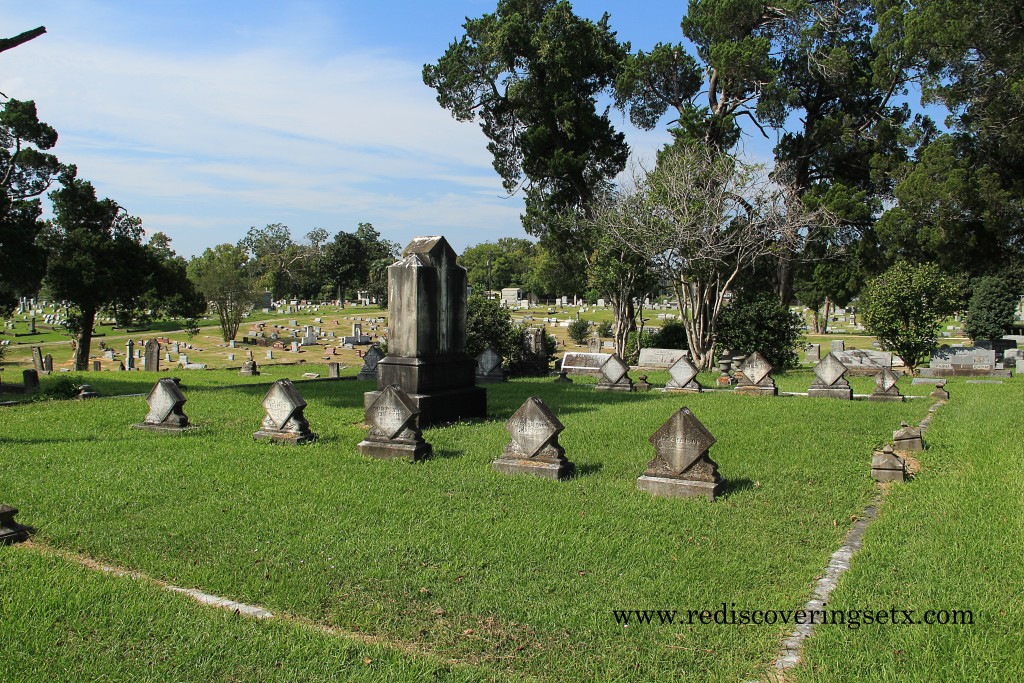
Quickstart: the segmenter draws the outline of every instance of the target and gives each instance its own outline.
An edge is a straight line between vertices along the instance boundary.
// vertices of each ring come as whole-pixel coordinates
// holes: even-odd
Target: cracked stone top
[[[395,439],[407,428],[411,425],[418,412],[415,405],[408,396],[398,385],[393,384],[386,387],[366,411],[365,418],[371,427],[383,434],[387,439]]]
[[[564,428],[562,424],[542,400],[538,397],[530,397],[524,403],[506,423],[505,427],[518,450],[527,457],[533,457],[558,436]]]
[[[147,423],[158,424],[162,422],[177,409],[182,407],[186,401],[185,397],[177,383],[173,379],[165,378],[159,380],[148,395],[146,400],[150,410],[145,419]]]
[[[768,374],[772,371],[772,367],[764,357],[759,352],[754,351],[746,360],[739,369],[747,380],[754,384],[760,384]]]
[[[290,380],[282,379],[275,382],[271,387],[262,402],[267,415],[278,429],[282,428],[292,417],[297,410],[304,409],[307,404]]]
[[[680,385],[685,385],[692,381],[698,374],[698,370],[686,356],[682,356],[674,363],[670,367],[668,371],[673,380]]]
[[[483,374],[489,374],[496,370],[501,364],[502,358],[493,348],[489,346],[482,353],[478,355],[477,360],[479,371]]]
[[[616,354],[612,354],[600,368],[602,374],[610,383],[618,383],[627,373],[629,368],[621,358]]]
[[[655,448],[658,459],[666,463],[671,471],[680,474],[688,469],[707,452],[716,440],[706,428],[692,413],[688,408],[683,407],[670,417],[649,439]]]
[[[827,386],[831,386],[841,379],[847,373],[847,367],[830,351],[814,368],[815,375]]]
[[[875,376],[875,382],[877,389],[881,392],[887,392],[898,383],[899,376],[887,368],[884,369]]]

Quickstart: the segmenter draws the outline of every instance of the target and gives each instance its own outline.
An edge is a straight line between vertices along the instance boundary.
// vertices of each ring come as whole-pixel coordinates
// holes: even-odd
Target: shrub
[[[486,299],[483,295],[471,295],[467,302],[467,330],[466,353],[475,358],[490,345],[507,362],[513,362],[521,356],[520,334],[517,326],[513,324],[510,312],[506,309],[501,307],[499,301]]]
[[[973,293],[969,302],[964,328],[965,334],[973,340],[986,339],[999,339],[1012,327],[1017,297],[1007,282],[997,277],[987,276],[979,278],[973,282]]]
[[[634,330],[629,333],[627,337],[625,351],[625,356],[624,360],[630,365],[634,365],[638,362],[640,348],[648,348],[657,347],[658,331],[654,329],[647,328],[639,338],[642,345],[638,344],[638,331]]]
[[[737,354],[748,354],[759,351],[775,369],[781,370],[798,366],[797,346],[802,336],[802,318],[780,303],[774,295],[762,292],[749,298],[736,300],[722,311],[718,319],[715,331],[715,341],[719,348],[729,348]]]
[[[602,321],[597,327],[597,335],[600,337],[606,337],[610,338],[613,334],[613,325],[611,321]]]
[[[580,319],[571,321],[567,329],[568,336],[577,344],[585,344],[590,332],[590,322]]]
[[[657,333],[654,346],[658,348],[677,349],[685,350],[689,348],[685,328],[682,322],[677,320],[667,320]]]

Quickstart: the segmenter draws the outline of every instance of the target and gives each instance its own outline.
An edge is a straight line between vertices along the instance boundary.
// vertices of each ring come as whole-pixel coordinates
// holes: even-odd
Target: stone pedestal
[[[563,383],[572,384],[573,380],[568,377],[568,372],[565,370],[560,370],[558,376],[554,380],[555,383]]]
[[[656,457],[647,464],[645,472],[637,481],[638,488],[654,495],[674,497],[688,497],[699,496],[714,500],[724,483],[717,470],[717,465],[708,455],[708,451],[716,440],[687,407],[683,407],[678,411],[651,436],[649,440],[655,448]]]
[[[601,378],[595,387],[595,390],[616,391],[631,392],[635,390],[632,379],[627,374],[629,369],[628,365],[616,354],[612,354],[600,367]]]
[[[181,433],[189,428],[189,420],[183,412],[183,406],[187,399],[174,379],[166,378],[158,381],[149,394],[146,399],[150,409],[143,423],[132,425],[137,429],[175,433]]]
[[[742,365],[738,368],[739,378],[734,391],[740,393],[754,395],[777,396],[778,390],[771,376],[772,367],[760,353],[755,351],[743,361]]]
[[[922,431],[919,427],[911,427],[906,421],[902,421],[900,429],[893,432],[893,446],[895,451],[900,452],[919,452],[924,450]]]
[[[397,385],[391,385],[379,392],[374,400],[365,410],[365,420],[369,428],[368,436],[356,446],[363,455],[377,458],[388,459],[398,458],[407,459],[414,462],[428,458],[432,453],[432,446],[424,440],[418,424],[419,412],[411,398]]]
[[[900,393],[897,386],[898,376],[893,372],[886,368],[875,375],[875,387],[872,394],[867,399],[871,401],[882,402],[901,402],[905,399]]]
[[[808,397],[820,397],[847,400],[853,400],[853,391],[845,377],[847,369],[843,363],[830,351],[814,368],[815,379],[808,391]]]
[[[575,470],[574,465],[565,457],[564,449],[558,442],[558,436],[565,428],[539,397],[530,397],[508,421],[505,426],[512,440],[505,448],[502,456],[491,464],[494,470],[510,474],[528,474],[556,480],[572,478]]]
[[[880,482],[899,481],[904,481],[906,477],[905,461],[897,455],[892,447],[887,445],[880,451],[874,451],[872,456],[871,475],[873,479]]]
[[[315,440],[316,436],[310,429],[309,423],[304,417],[303,412],[307,404],[290,380],[284,379],[275,381],[261,403],[266,413],[260,429],[253,434],[255,440],[270,440],[275,443],[290,445],[297,445]]]
[[[389,355],[377,364],[378,391],[366,393],[363,406],[369,408],[387,386],[397,385],[406,393],[418,412],[417,423],[418,428],[465,418],[486,417],[487,408],[486,390],[475,385],[476,362],[465,353],[466,333],[466,270],[457,264],[456,255],[443,237],[419,237],[413,239],[403,252],[401,260],[388,268],[390,332]]]
[[[31,529],[18,523],[14,520],[14,516],[18,513],[17,509],[4,504],[0,504],[0,544],[6,545],[23,541],[29,537]]]
[[[948,392],[945,388],[945,383],[937,385],[935,389],[930,395],[931,398],[935,398],[941,400],[949,400],[950,396]]]

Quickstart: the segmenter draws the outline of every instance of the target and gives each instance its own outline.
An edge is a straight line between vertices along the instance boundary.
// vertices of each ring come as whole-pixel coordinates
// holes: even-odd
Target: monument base
[[[880,482],[884,482],[897,481],[901,482],[905,480],[905,472],[901,469],[885,469],[871,468],[871,475],[873,480]]]
[[[30,532],[29,528],[18,523],[13,519],[19,510],[8,505],[0,504],[0,544],[5,545],[20,542],[28,539]]]
[[[637,479],[637,487],[655,496],[670,497],[704,497],[713,502],[716,496],[720,493],[724,483],[721,479],[715,482],[710,482],[643,475]]]
[[[808,391],[808,397],[828,398],[846,400],[852,400],[853,396],[853,389],[850,387],[825,387],[817,388],[812,386]]]
[[[377,381],[377,372],[365,372],[359,371],[356,376],[356,379],[360,381]]]
[[[504,382],[506,381],[505,374],[500,372],[495,374],[477,375],[476,378],[476,384],[494,384]]]
[[[681,385],[673,381],[669,381],[664,388],[663,391],[677,393],[703,393],[703,387],[699,384],[695,382],[690,382],[684,385]]]
[[[311,432],[303,433],[295,433],[295,432],[260,429],[253,434],[254,439],[258,441],[269,440],[275,443],[287,445],[297,445],[316,441],[317,435]]]
[[[905,401],[905,397],[898,394],[874,393],[869,396],[867,400],[878,402],[901,402]]]
[[[419,412],[417,427],[421,429],[432,425],[469,418],[485,418],[487,413],[487,398],[486,389],[474,386],[465,388],[444,390],[425,394],[407,394]],[[381,391],[364,393],[364,410],[369,408],[377,398]]]
[[[417,442],[404,440],[378,441],[365,440],[357,444],[357,448],[362,455],[382,459],[406,459],[412,462],[425,460],[432,455],[432,445],[423,441]]]
[[[776,386],[743,385],[739,384],[733,390],[734,392],[743,394],[763,396],[778,396],[778,390]]]
[[[549,479],[561,481],[571,478],[575,472],[574,464],[566,460],[562,462],[553,462],[530,459],[508,458],[500,458],[492,462],[493,469],[507,474],[529,474]]]
[[[636,390],[631,379],[628,378],[624,378],[618,382],[613,383],[602,379],[594,388],[595,390],[610,391],[632,392]]]
[[[190,423],[183,426],[164,424],[153,424],[145,423],[141,423],[133,424],[131,428],[136,429],[160,432],[180,434],[198,428]]]

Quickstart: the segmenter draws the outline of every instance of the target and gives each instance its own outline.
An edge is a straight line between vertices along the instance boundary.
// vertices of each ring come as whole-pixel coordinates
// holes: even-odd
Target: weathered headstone
[[[844,340],[832,340],[830,343],[830,352],[840,352],[845,351],[845,344]]]
[[[160,356],[160,343],[155,339],[150,338],[145,344],[144,365],[145,372],[159,372]]]
[[[698,370],[696,366],[686,356],[682,356],[669,367],[668,371],[671,378],[665,386],[665,391],[671,391],[697,393],[703,392],[703,388],[697,380]]]
[[[924,377],[977,376],[994,376],[1008,378],[1012,373],[1008,370],[996,368],[996,350],[977,347],[968,348],[954,347],[952,348],[941,348],[932,354],[928,368],[919,368],[919,374]]]
[[[821,360],[820,351],[821,345],[816,343],[810,343],[805,346],[805,362],[816,364]]]
[[[36,319],[34,316],[30,318],[29,325],[28,334],[37,334],[36,325]]]
[[[837,358],[835,353],[829,352],[814,368],[815,379],[808,390],[808,397],[823,397],[847,400],[852,400],[853,391],[845,377],[848,368]]]
[[[635,390],[632,379],[628,375],[629,366],[616,354],[611,354],[607,360],[600,366],[601,378],[595,386],[595,390],[603,390],[631,392]]]
[[[875,377],[875,386],[873,391],[867,400],[880,402],[891,401],[896,401],[900,402],[904,401],[904,397],[899,392],[897,385],[899,377],[892,371],[886,368],[879,372]]]
[[[181,432],[189,428],[189,420],[183,412],[183,405],[187,400],[181,390],[180,386],[174,379],[165,378],[158,381],[148,395],[146,399],[149,408],[149,412],[142,423],[133,425],[134,428],[168,432]]]
[[[419,411],[418,427],[464,418],[485,417],[487,412],[487,391],[475,384],[475,360],[466,354],[466,312],[467,280],[466,269],[457,263],[457,255],[443,237],[417,237],[403,250],[402,259],[388,268],[389,352],[377,365],[378,390],[364,395],[364,407],[369,408],[383,389],[394,384],[400,386]]]
[[[678,359],[690,355],[687,350],[655,348],[645,348],[640,350],[637,366],[647,368],[662,368],[666,369],[672,366]]]
[[[14,516],[18,513],[18,509],[5,504],[0,504],[0,544],[5,545],[16,543],[26,540],[30,534],[30,528],[20,524],[14,520]]]
[[[258,440],[269,439],[275,443],[292,444],[299,444],[315,440],[316,435],[312,433],[303,413],[307,404],[290,380],[282,379],[275,381],[261,403],[266,413],[260,429],[254,433],[254,438]]]
[[[40,385],[38,372],[34,369],[27,369],[22,372],[24,392],[27,393],[33,393],[38,391]]]
[[[771,376],[772,367],[768,362],[759,352],[755,351],[746,358],[738,369],[739,375],[738,383],[734,390],[741,393],[774,396],[778,395],[778,390]]]
[[[502,358],[492,347],[489,346],[477,356],[476,382],[485,384],[502,382],[506,379],[501,367]]]
[[[135,367],[134,340],[128,339],[126,343],[126,359],[125,361],[127,370],[133,370]]]
[[[52,355],[48,353],[44,356],[43,361],[43,371],[47,373],[52,373],[53,369],[53,360]]]
[[[357,374],[357,379],[363,381],[376,380],[377,376],[379,363],[385,356],[378,345],[371,345],[363,355],[363,365]]]
[[[904,481],[906,477],[905,461],[896,454],[892,446],[887,445],[881,450],[873,451],[871,466],[871,475],[873,479],[880,482],[899,481]]]
[[[520,340],[522,347],[522,353],[520,359],[510,368],[510,372],[515,375],[528,376],[547,376],[549,369],[547,352],[545,346],[546,330],[542,327],[538,328],[530,327],[522,330]]]
[[[589,337],[587,340],[587,348],[589,353],[600,353],[601,349],[601,339],[597,337]]]
[[[681,497],[700,496],[713,500],[723,487],[723,480],[718,473],[717,465],[708,455],[708,450],[717,441],[688,408],[683,407],[670,417],[649,439],[655,449],[656,457],[647,464],[645,472],[637,481],[637,487],[654,495]]]
[[[376,397],[365,410],[365,421],[369,427],[367,437],[356,446],[363,455],[379,458],[405,458],[411,461],[424,460],[432,454],[432,446],[423,439],[418,423],[419,412],[414,402],[398,385],[390,385],[376,393]]]
[[[558,436],[564,429],[563,425],[539,397],[530,397],[504,425],[512,441],[505,447],[501,457],[491,464],[495,470],[511,474],[524,473],[551,479],[562,480],[572,477],[575,467],[565,456],[564,448],[558,443]]]
[[[340,372],[341,364],[337,362],[327,362],[328,374],[328,378],[336,379],[340,377]]]
[[[92,369],[94,372],[98,372],[102,370],[102,366],[101,361],[95,359],[92,363]]]
[[[31,350],[32,357],[33,367],[37,372],[41,372],[44,370],[43,363],[43,358],[41,350],[41,347],[33,346]]]
[[[598,376],[601,374],[600,367],[610,358],[611,354],[595,353],[568,352],[564,354],[560,368],[563,371],[570,374],[585,374]]]
[[[260,374],[256,363],[250,356],[242,365],[239,374],[245,376],[257,376]]]
[[[898,452],[917,452],[925,450],[922,435],[922,431],[920,427],[912,427],[905,421],[901,423],[901,428],[893,432],[893,442],[894,450]]]

